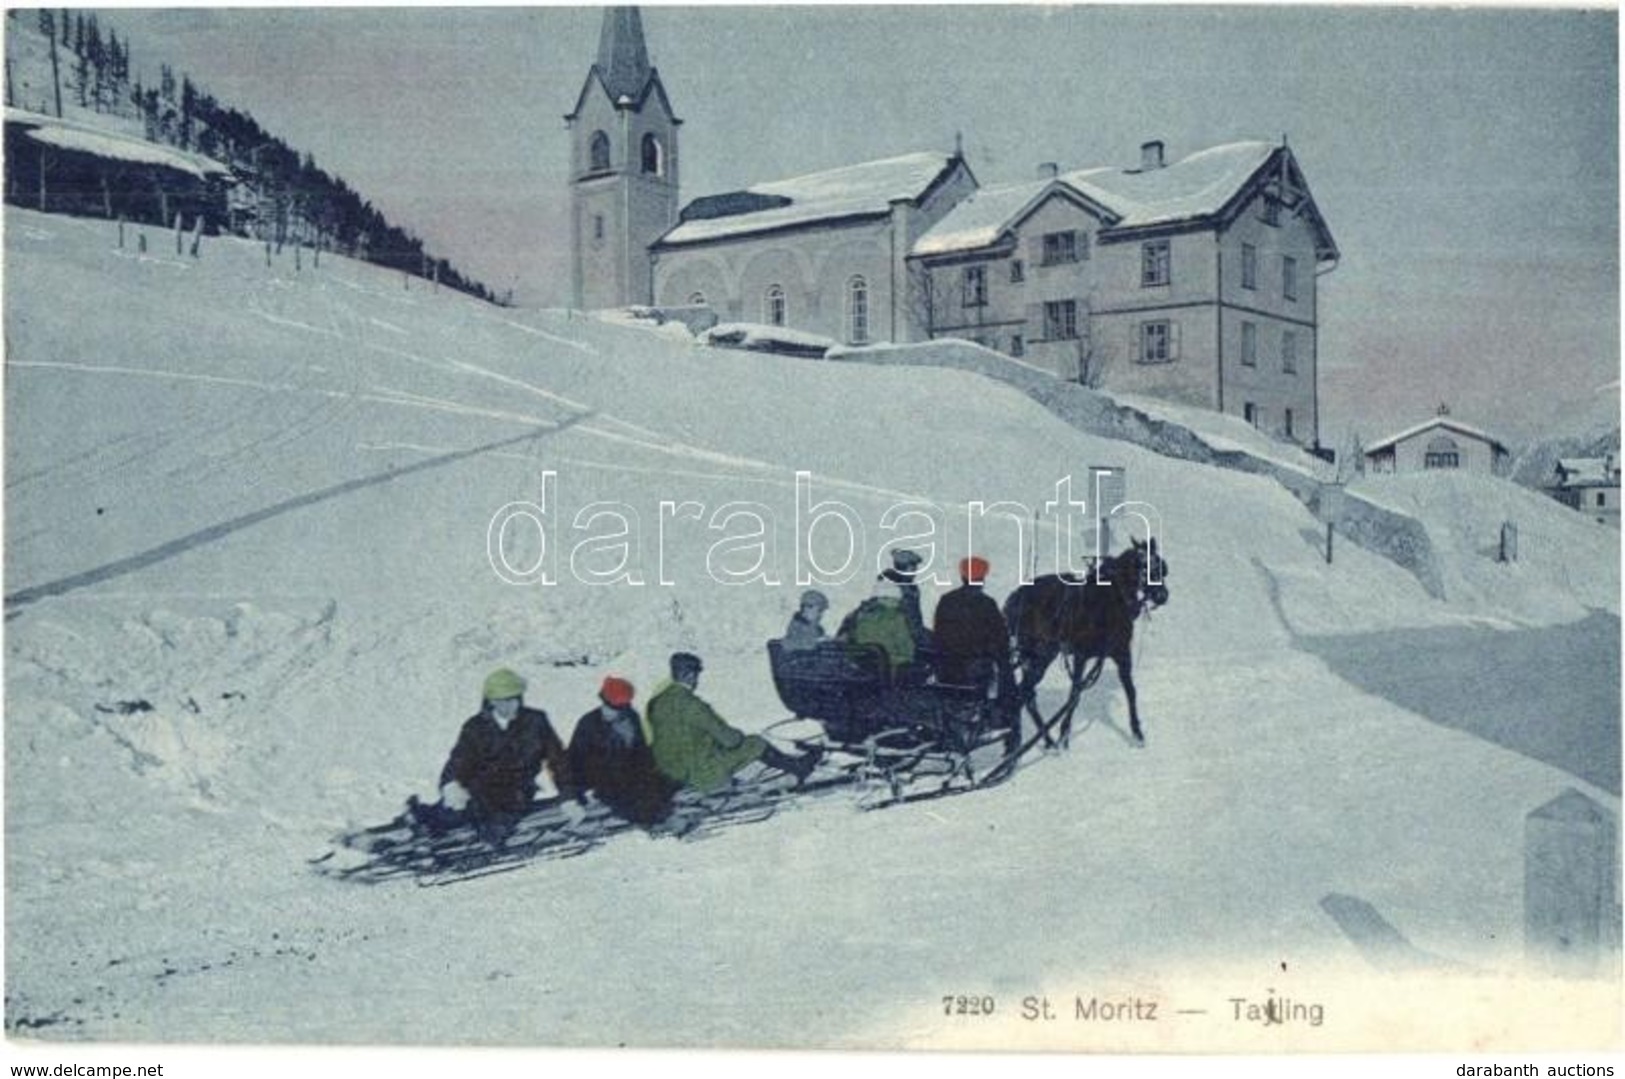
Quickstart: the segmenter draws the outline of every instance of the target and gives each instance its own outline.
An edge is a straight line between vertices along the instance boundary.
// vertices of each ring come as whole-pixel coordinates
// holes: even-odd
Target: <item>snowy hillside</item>
[[[1619,812],[1618,535],[1518,489],[1373,484],[1367,494],[1423,521],[1445,566],[1443,601],[1396,564],[1349,543],[1326,565],[1323,526],[1274,480],[1167,458],[1071,427],[1017,391],[964,371],[812,361],[698,346],[678,330],[495,308],[345,259],[266,267],[263,247],[207,240],[200,260],[118,249],[111,224],[6,209],[5,476],[6,1026],[14,1037],[138,1041],[867,1046],[929,1045],[1236,1050],[1581,1046],[1617,1041],[1618,985],[1607,981],[1540,990],[1522,965],[1524,815],[1572,786]],[[783,719],[762,650],[796,607],[798,471],[810,474],[809,502],[843,501],[864,525],[862,572],[828,590],[836,617],[865,596],[888,507],[917,502],[941,513],[940,568],[964,555],[972,502],[1043,504],[1069,475],[1083,492],[1091,464],[1126,468],[1129,496],[1157,507],[1173,599],[1135,638],[1146,750],[1128,746],[1124,700],[1109,674],[1086,697],[1073,750],[1036,760],[1000,789],[870,814],[832,797],[698,844],[631,835],[596,853],[446,889],[338,884],[307,868],[340,828],[390,818],[410,792],[427,793],[490,668],[514,666],[565,737],[609,671],[632,679],[642,703],[680,647],[707,658],[700,692],[743,728]],[[1017,1002],[1034,993],[1158,997],[1165,1022],[1021,1024]],[[1484,655],[1460,683],[1436,678],[1402,698],[1364,636],[1406,628],[1409,660]],[[521,518],[504,533],[509,576],[549,558],[556,584],[510,584],[494,568],[488,533],[502,506],[546,499],[547,550]],[[1229,999],[1268,993],[1325,1001],[1327,1023],[1266,1030],[1231,1019]],[[1410,945],[1386,967],[1328,911],[1335,896],[1368,902]],[[1011,521],[988,517],[975,534],[1001,599],[1027,559]],[[1499,656],[1560,647],[1577,658],[1565,691]],[[942,1015],[942,995],[996,994],[1000,1018],[980,1026]],[[605,502],[632,522],[640,541],[624,568],[606,541]],[[768,583],[718,583],[750,575],[750,513],[766,523]],[[1523,530],[1519,562],[1497,564],[1485,549],[1508,513]],[[1520,737],[1487,736],[1449,711],[1481,700]],[[812,539],[821,565],[840,564],[844,547],[828,527]],[[1442,1000],[1460,1008],[1453,1024],[1415,1018]],[[1054,514],[1041,520],[1040,566],[1054,537]],[[626,568],[642,583],[587,583]]]

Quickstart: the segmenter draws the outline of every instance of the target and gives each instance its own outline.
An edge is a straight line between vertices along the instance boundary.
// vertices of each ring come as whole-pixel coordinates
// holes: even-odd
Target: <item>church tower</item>
[[[590,69],[573,111],[564,118],[571,135],[572,295],[575,308],[597,309],[653,302],[650,245],[677,222],[679,207],[677,134],[681,122],[674,114],[657,72],[650,64],[637,7],[605,8],[597,61]]]

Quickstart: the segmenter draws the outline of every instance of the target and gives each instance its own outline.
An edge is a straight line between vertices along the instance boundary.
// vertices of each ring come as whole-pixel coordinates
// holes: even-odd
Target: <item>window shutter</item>
[[[1029,269],[1043,265],[1043,239],[1042,234],[1033,234],[1028,237],[1026,242],[1027,254],[1027,265]]]
[[[1168,327],[1168,356],[1170,360],[1176,360],[1180,358],[1180,323],[1176,320],[1170,320]]]
[[[1044,312],[1042,304],[1027,304],[1026,313],[1026,331],[1028,339],[1034,341],[1044,340]]]
[[[1087,231],[1079,230],[1077,234],[1078,254],[1080,260],[1088,261],[1091,257],[1091,235]]]
[[[1131,347],[1132,361],[1136,363],[1144,363],[1144,323],[1133,323],[1131,329],[1131,335],[1132,343]]]

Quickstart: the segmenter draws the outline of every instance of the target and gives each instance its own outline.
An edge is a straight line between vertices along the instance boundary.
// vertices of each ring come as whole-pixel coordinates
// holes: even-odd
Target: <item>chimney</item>
[[[1058,164],[1055,162],[1041,162],[1037,168],[1037,177],[1041,180],[1052,180],[1058,178]]]
[[[1158,139],[1141,144],[1141,171],[1150,171],[1164,167],[1164,144]]]

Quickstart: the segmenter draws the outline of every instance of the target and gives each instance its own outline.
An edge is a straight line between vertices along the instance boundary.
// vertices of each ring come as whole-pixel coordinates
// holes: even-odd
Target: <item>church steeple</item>
[[[571,131],[572,295],[575,307],[593,309],[652,303],[654,266],[649,247],[678,220],[678,131],[681,121],[674,115],[659,75],[650,64],[638,8],[615,7],[604,10],[596,62],[591,65],[573,111],[564,118]]]
[[[612,100],[618,101],[624,97],[636,100],[643,90],[650,76],[651,69],[642,29],[640,13],[636,6],[605,8],[600,37],[598,67]]]

